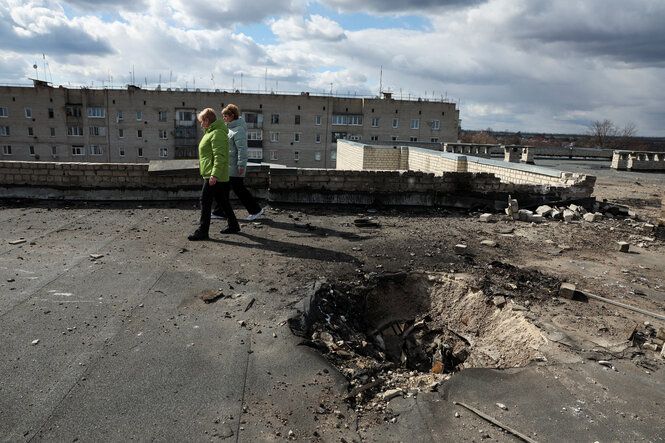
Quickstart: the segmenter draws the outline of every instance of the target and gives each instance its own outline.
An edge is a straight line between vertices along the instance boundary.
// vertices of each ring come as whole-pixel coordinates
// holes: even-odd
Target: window
[[[24,108],[25,113],[25,117],[28,118],[32,118],[32,112],[31,108]]]
[[[262,160],[263,158],[263,150],[260,148],[248,148],[248,159],[257,160]]]
[[[279,124],[279,114],[272,114],[271,117],[271,123],[274,124]]]
[[[158,116],[159,121],[164,122],[168,121],[167,120],[167,111],[159,111]]]
[[[3,136],[9,136],[10,134],[10,130],[9,126],[2,126],[4,127],[0,127],[0,135]]]
[[[410,141],[413,142],[417,142],[417,137],[410,137]]]
[[[295,143],[299,143],[301,138],[301,133],[294,133],[294,141]]]
[[[137,131],[137,138],[142,138],[143,134],[142,135],[142,130],[140,129],[138,130]]]
[[[89,135],[94,136],[106,136],[106,127],[100,127],[92,126],[90,127],[89,128]]]
[[[379,125],[379,118],[377,117],[373,117],[371,120],[371,126],[374,127],[378,127]]]
[[[51,150],[52,157],[56,157],[57,155],[57,147],[52,145]]]
[[[419,119],[412,119],[410,128],[413,129],[419,129]]]
[[[71,117],[81,117],[82,113],[81,112],[81,107],[79,106],[67,106],[66,109],[66,116]]]
[[[330,159],[332,160],[336,160],[336,151],[331,151],[330,155]]]
[[[243,114],[247,127],[254,129],[258,128],[262,128],[263,118],[263,114],[250,112],[243,113]]]
[[[336,143],[338,139],[344,139],[347,137],[347,133],[345,132],[333,132],[332,134],[332,138],[331,142],[334,143]]]
[[[260,130],[256,131],[248,131],[247,136],[249,141],[250,140],[262,140],[262,131]]]
[[[124,138],[124,129],[120,128],[118,130],[118,137],[120,138]]]
[[[55,137],[56,136],[55,129],[56,128],[52,127],[50,129],[50,135],[51,137]]]
[[[433,137],[432,139],[431,137],[431,142],[436,143],[440,142],[439,141],[439,138],[437,137]]]
[[[396,136],[392,136],[391,139],[393,141],[397,141],[397,137]]]
[[[322,117],[321,115],[317,115],[315,118],[315,125],[321,125]]]
[[[34,134],[33,128],[31,127],[29,127],[27,128],[28,136],[33,136]]]
[[[0,118],[8,118],[8,108],[6,107],[0,107]]]
[[[53,117],[54,119],[54,112],[53,108],[48,108],[48,118],[52,119]]]
[[[355,125],[359,126],[363,124],[363,116],[361,115],[334,114],[333,113],[332,125]]]
[[[118,110],[117,112],[116,121],[124,120],[123,119],[123,112],[122,110]]]
[[[379,140],[379,136],[377,135],[372,135],[370,139],[372,141],[377,141]]]
[[[398,120],[400,119],[396,118],[393,118],[392,121],[392,128],[398,128]]]
[[[141,147],[137,148],[137,157],[138,157],[142,158],[143,156],[143,149],[144,148]]]
[[[102,155],[102,149],[100,145],[90,145],[90,155]]]
[[[11,145],[2,145],[3,155],[12,155]]]
[[[315,139],[315,143],[321,143],[321,134],[316,134]]]
[[[321,159],[321,153],[322,152],[318,151],[316,152],[315,153],[315,161],[320,161]]]
[[[300,125],[301,117],[300,115],[295,115],[295,125]]]
[[[72,145],[72,155],[75,156],[81,156],[85,155],[84,145]]]
[[[119,155],[120,157],[124,157],[125,155],[125,148],[126,147],[123,146],[119,147]]]
[[[278,160],[277,151],[271,151],[270,156],[270,160]]]
[[[166,140],[167,138],[167,130],[160,130],[159,133],[159,138],[163,140]]]
[[[159,149],[159,157],[162,158],[167,158],[168,156],[168,148],[164,147],[160,148]]]
[[[279,132],[270,132],[270,141],[273,142],[278,142],[279,140]]]
[[[299,161],[299,151],[294,151],[294,159],[295,161]]]
[[[142,120],[142,111],[136,111],[136,120]]]
[[[357,141],[361,140],[361,136],[359,135],[351,135],[347,138],[352,141]]]
[[[432,123],[432,130],[440,130],[440,121],[438,120],[432,120],[431,125]]]
[[[71,126],[67,128],[67,135],[70,136],[83,136],[83,128],[76,126]]]
[[[191,126],[196,119],[196,116],[194,112],[190,111],[177,111],[177,125],[182,126]]]
[[[89,107],[88,106],[87,111],[88,118],[104,118],[105,116],[105,109],[100,107]]]
[[[35,156],[35,147],[32,145],[30,145],[29,148],[29,155],[31,156]]]

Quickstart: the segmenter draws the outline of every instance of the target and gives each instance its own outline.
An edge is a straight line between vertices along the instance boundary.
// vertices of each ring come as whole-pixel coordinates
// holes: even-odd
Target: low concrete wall
[[[613,152],[611,168],[619,170],[642,171],[665,171],[665,152],[628,151],[618,150]]]
[[[528,165],[514,164],[511,168],[499,167],[503,162],[415,148],[376,147],[361,151],[366,161],[381,162],[397,167],[386,171],[309,169],[264,166],[249,166],[245,182],[256,197],[277,203],[367,204],[433,206],[444,206],[466,208],[503,209],[507,204],[509,195],[520,200],[523,206],[563,200],[574,200],[590,196],[593,189],[593,177],[582,180],[567,180],[556,172],[537,183],[533,177],[546,177],[539,171],[530,170]],[[0,161],[0,196],[7,198],[54,199],[69,200],[153,200],[198,199],[202,182],[197,169],[191,161],[184,160],[180,169],[177,161],[171,161],[168,168],[153,168],[151,173],[147,164],[60,163]],[[348,164],[358,164],[358,160],[342,147],[340,154]],[[403,170],[415,166],[429,171]],[[515,174],[512,182],[507,180],[509,174]],[[489,171],[496,166],[497,173]]]

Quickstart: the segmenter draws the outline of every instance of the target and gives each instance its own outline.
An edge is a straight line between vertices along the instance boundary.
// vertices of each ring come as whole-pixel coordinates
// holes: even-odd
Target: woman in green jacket
[[[207,240],[209,236],[210,217],[213,199],[217,201],[219,207],[223,208],[228,220],[228,227],[222,233],[235,233],[241,230],[229,201],[229,146],[227,134],[228,130],[223,120],[218,120],[215,111],[209,107],[198,113],[198,120],[204,133],[199,145],[199,159],[200,173],[204,180],[200,198],[201,210],[199,228],[187,237],[190,241]]]

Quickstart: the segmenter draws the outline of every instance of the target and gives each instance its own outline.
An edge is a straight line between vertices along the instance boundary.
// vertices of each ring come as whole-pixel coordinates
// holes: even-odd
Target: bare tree
[[[624,128],[620,128],[614,124],[611,120],[607,119],[601,121],[594,121],[589,127],[589,133],[595,145],[603,149],[618,149],[628,144],[633,137],[637,134],[637,129],[635,124],[631,122],[627,123]]]

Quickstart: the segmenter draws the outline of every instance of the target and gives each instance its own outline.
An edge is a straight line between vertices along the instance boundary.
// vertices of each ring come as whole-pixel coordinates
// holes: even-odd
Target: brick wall
[[[665,153],[659,152],[633,151],[629,151],[617,150],[619,151],[614,151],[612,161],[611,167],[618,170],[633,170],[656,171],[665,171]]]

